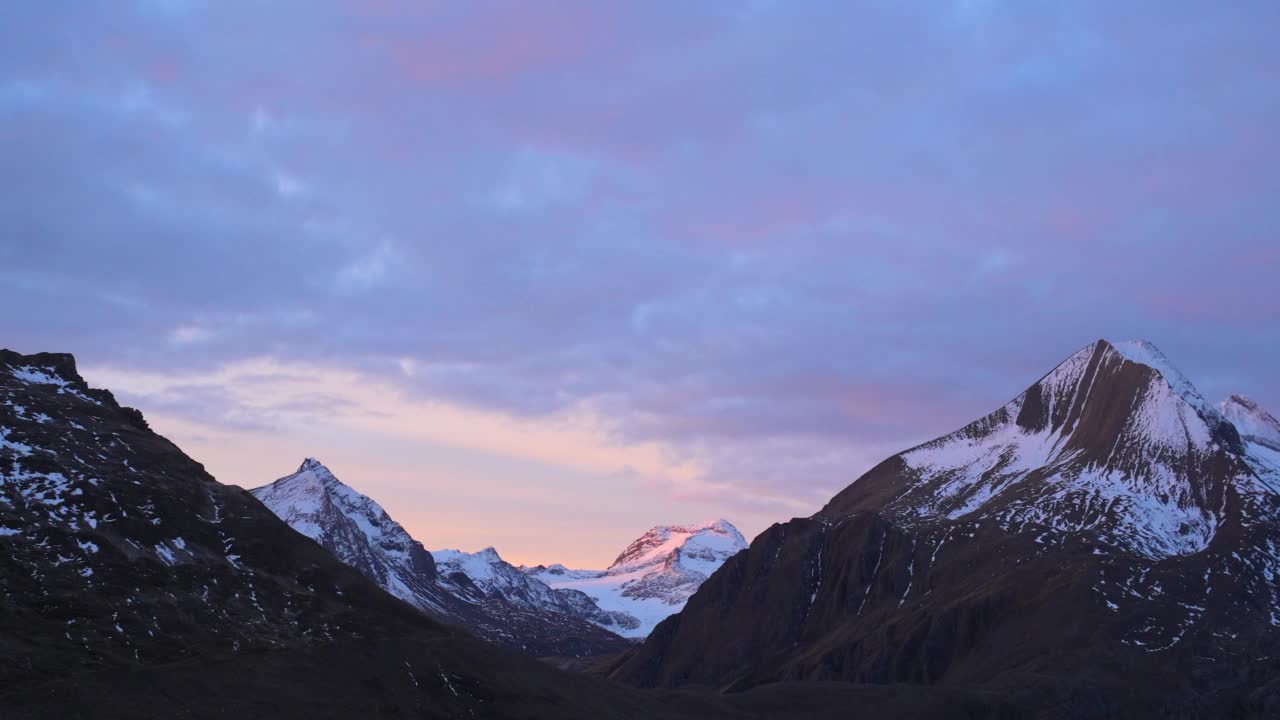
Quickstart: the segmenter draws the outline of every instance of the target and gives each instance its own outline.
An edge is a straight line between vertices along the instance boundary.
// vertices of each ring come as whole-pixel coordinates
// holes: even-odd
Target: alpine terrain
[[[639,692],[591,677],[572,675],[440,623],[395,597],[275,516],[248,492],[218,483],[173,444],[151,431],[139,411],[119,405],[110,392],[86,386],[69,354],[19,354],[0,349],[0,714],[7,718],[298,718],[748,718],[793,690],[746,700]],[[401,551],[405,566],[430,573],[431,559],[384,524],[387,558]],[[364,570],[379,567],[380,558],[366,555]]]
[[[558,591],[582,591],[600,607],[631,619],[629,624],[610,627],[626,637],[645,638],[661,620],[679,611],[702,583],[728,559],[747,547],[747,542],[738,530],[725,519],[691,525],[654,527],[630,544],[605,571],[569,569],[562,565],[523,567],[524,572]]]
[[[552,588],[538,579],[529,576],[500,557],[494,548],[488,547],[474,554],[456,550],[439,550],[432,553],[442,573],[456,585],[476,587],[487,596],[497,598],[518,613],[547,614],[571,618],[580,623],[585,622],[613,632],[605,634],[612,642],[602,643],[595,654],[603,654],[631,647],[629,643],[617,643],[620,634],[636,627],[639,621],[625,613],[604,610],[584,593],[576,589]]]
[[[471,556],[453,551],[430,554],[374,501],[339,481],[321,462],[308,457],[296,472],[250,492],[285,522],[394,595],[438,619],[467,629],[484,638],[535,656],[579,657],[618,653],[630,646],[624,639],[601,628],[617,626],[618,619],[600,609],[579,591],[555,591],[502,561],[492,548]]]
[[[1256,404],[1236,395],[1220,407],[1208,403],[1162,353],[1148,343],[1099,341],[1073,355],[1003,407],[950,434],[886,459],[835,496],[818,514],[771,527],[706,580],[681,612],[659,625],[644,645],[614,669],[614,677],[643,686],[699,686],[741,691],[780,680],[827,680],[965,690],[992,698],[991,712],[1049,717],[1280,717],[1280,425]]]

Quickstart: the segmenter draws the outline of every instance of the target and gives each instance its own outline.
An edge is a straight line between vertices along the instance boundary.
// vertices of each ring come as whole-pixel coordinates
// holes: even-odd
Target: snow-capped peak
[[[322,492],[328,489],[343,488],[347,487],[322,463],[318,459],[308,457],[302,463],[294,474],[280,479],[268,487],[277,487],[273,494],[279,493],[286,486],[294,488],[312,487],[316,488],[315,492]]]
[[[1222,414],[1237,430],[1243,438],[1280,451],[1280,422],[1268,412],[1254,401],[1242,395],[1231,395],[1221,406]]]
[[[746,540],[732,524],[722,518],[688,525],[655,526],[629,545],[615,560],[606,571],[612,575],[627,574],[646,568],[678,561],[705,575],[711,574],[703,565],[708,561],[715,561],[715,568],[725,559],[747,546]]]
[[[331,476],[333,475],[324,464],[314,457],[306,457],[299,467],[298,472],[309,471],[316,471],[325,473]]]
[[[638,618],[638,624],[614,630],[627,637],[644,638],[662,620],[681,609],[696,589],[729,558],[748,547],[747,541],[733,525],[723,518],[684,525],[655,526],[631,543],[606,571],[570,569],[561,564],[520,568],[523,572],[539,579],[559,592],[574,590],[584,592],[602,609]]]
[[[581,655],[598,651],[617,652],[623,640],[598,628],[636,620],[606,613],[580,594],[555,591],[507,564],[491,546],[473,554],[455,550],[438,551],[434,558],[373,500],[340,482],[318,459],[306,458],[295,473],[250,492],[296,530],[313,539],[343,561],[361,571],[392,594],[444,620],[464,626],[490,640],[533,653]]]
[[[1214,423],[1221,422],[1223,416],[1198,391],[1186,376],[1172,364],[1165,354],[1151,342],[1144,340],[1130,340],[1110,343],[1116,352],[1130,362],[1147,366],[1156,371],[1180,397],[1195,409],[1207,422]]]
[[[455,549],[446,549],[430,551],[439,568],[447,566],[453,571],[459,571],[471,578],[476,585],[488,590],[487,586],[493,578],[497,568],[506,564],[494,547],[487,547],[477,552],[469,553]]]
[[[458,550],[440,550],[432,552],[443,582],[454,584],[461,589],[457,576],[462,575],[489,600],[501,603],[506,614],[515,611],[559,614],[577,618],[614,632],[626,632],[639,627],[640,621],[626,612],[604,610],[589,596],[575,589],[553,589],[534,572],[513,566],[502,559],[494,548],[488,547],[476,553],[469,553]]]
[[[420,545],[373,500],[345,485],[316,458],[306,458],[295,473],[251,491],[260,501],[297,531],[319,542],[345,562],[359,569],[402,598],[413,601],[415,595],[407,578],[412,570],[434,576],[434,565]]]
[[[897,455],[905,471],[861,478],[831,501],[823,513],[840,514],[870,508],[886,510],[910,523],[940,519],[995,520],[1010,530],[1045,528],[1057,533],[1102,532],[1114,543],[1152,558],[1202,551],[1217,531],[1222,505],[1222,473],[1210,471],[1214,462],[1231,463],[1225,455],[1239,448],[1239,435],[1157,348],[1144,340],[1116,343],[1100,340],[1070,357],[1005,406],[957,431]]]

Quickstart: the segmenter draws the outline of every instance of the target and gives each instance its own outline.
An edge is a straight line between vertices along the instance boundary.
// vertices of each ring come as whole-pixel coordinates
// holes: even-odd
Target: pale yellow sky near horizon
[[[81,368],[90,385],[112,389],[142,410],[154,430],[169,438],[222,482],[251,489],[293,472],[305,457],[316,457],[346,484],[371,497],[429,549],[455,548],[472,552],[491,545],[512,564],[560,563],[581,568],[605,568],[627,544],[651,527],[725,517],[750,538],[769,524],[817,510],[783,497],[771,513],[767,499],[758,510],[731,507],[717,495],[730,489],[709,484],[697,459],[675,457],[669,449],[654,443],[625,443],[611,437],[587,408],[546,418],[531,419],[409,398],[393,385],[350,371],[258,358],[203,373],[176,375],[99,367]]]

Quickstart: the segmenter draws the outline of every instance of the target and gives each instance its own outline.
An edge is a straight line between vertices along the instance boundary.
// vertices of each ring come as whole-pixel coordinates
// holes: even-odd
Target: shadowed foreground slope
[[[601,717],[734,715],[730,710],[699,709],[689,714],[655,696],[564,673],[443,626],[393,597],[289,527],[245,491],[220,484],[170,442],[150,431],[140,412],[119,406],[109,392],[85,386],[70,355],[0,353],[0,703],[6,717],[441,717]]]

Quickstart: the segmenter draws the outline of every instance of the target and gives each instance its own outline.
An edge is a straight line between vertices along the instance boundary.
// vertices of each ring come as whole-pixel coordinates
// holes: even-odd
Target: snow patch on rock
[[[1072,355],[1027,391],[992,414],[956,432],[907,451],[900,456],[917,481],[890,505],[899,515],[918,520],[995,518],[1008,531],[1034,524],[1065,533],[1102,529],[1110,540],[1153,558],[1199,552],[1207,547],[1220,521],[1190,467],[1220,449],[1219,428],[1226,421],[1152,343],[1139,341],[1111,344],[1101,341]],[[1085,412],[1113,400],[1094,386],[1123,371],[1124,363],[1140,364],[1153,370],[1145,385],[1134,389],[1133,404],[1118,421],[1114,439],[1101,453],[1075,438]],[[1036,417],[1022,420],[1027,409]]]

